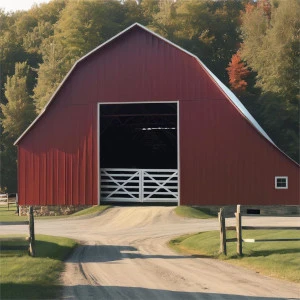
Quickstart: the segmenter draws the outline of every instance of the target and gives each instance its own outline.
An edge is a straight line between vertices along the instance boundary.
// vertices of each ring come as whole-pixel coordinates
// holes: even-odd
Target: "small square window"
[[[288,177],[286,176],[276,176],[275,179],[275,188],[278,189],[288,189]]]

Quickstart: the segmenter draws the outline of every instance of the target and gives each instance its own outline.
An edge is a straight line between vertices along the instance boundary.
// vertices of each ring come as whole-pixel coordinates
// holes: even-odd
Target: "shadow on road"
[[[125,259],[177,259],[181,259],[194,257],[201,258],[199,257],[206,258],[206,256],[195,255],[191,256],[183,255],[145,255],[140,253],[137,248],[130,246],[103,245],[82,245],[77,248],[73,254],[68,260],[68,262],[75,263],[82,262],[80,263],[92,262],[99,263],[118,261]]]
[[[64,296],[60,299],[83,299],[82,296],[84,296],[84,299],[103,299],[107,300],[136,299],[151,300],[155,299],[174,300],[236,300],[283,300],[288,298],[260,297],[244,295],[225,294],[204,292],[194,292],[174,291],[158,289],[153,289],[134,287],[108,286],[94,286],[76,285],[78,286],[66,287]],[[291,300],[294,298],[289,298]]]
[[[69,300],[80,299],[89,300],[95,299],[115,300],[128,299],[133,300],[137,299],[150,300],[156,299],[173,300],[253,300],[286,300],[287,298],[261,297],[242,295],[222,294],[218,293],[200,292],[194,292],[174,291],[158,289],[153,289],[134,287],[110,286],[77,285],[64,287],[64,294],[59,296],[57,292],[62,291],[62,286],[41,285],[27,284],[3,283],[5,284],[1,284],[1,299],[60,299]],[[296,300],[296,298],[288,298],[290,300]]]

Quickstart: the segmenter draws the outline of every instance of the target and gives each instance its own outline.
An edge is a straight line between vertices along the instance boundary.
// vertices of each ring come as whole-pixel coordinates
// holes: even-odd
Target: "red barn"
[[[299,205],[299,166],[278,148],[235,96],[205,66],[197,57],[138,24],[134,24],[119,34],[78,60],[58,88],[42,112],[15,143],[18,147],[18,189],[20,205],[75,206],[95,205],[105,202],[117,201],[130,202],[172,202],[184,205],[233,205],[238,203],[248,205]]]

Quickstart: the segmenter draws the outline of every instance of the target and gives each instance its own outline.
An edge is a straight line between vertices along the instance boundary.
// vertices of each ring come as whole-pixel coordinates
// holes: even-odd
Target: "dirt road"
[[[202,220],[188,219],[177,217],[173,211],[174,207],[115,207],[94,218],[86,218],[37,221],[36,228],[37,233],[70,237],[80,240],[85,245],[79,246],[67,262],[67,267],[62,279],[65,287],[62,299],[114,299],[137,299],[146,300],[161,299],[165,300],[190,299],[225,299],[229,300],[260,299],[300,299],[300,285],[269,278],[248,270],[215,260],[204,258],[187,256],[174,253],[166,246],[166,242],[175,236],[187,233],[218,229],[217,219]],[[300,218],[282,218],[260,217],[260,224],[277,225],[299,225]],[[17,232],[16,226],[5,226],[4,233]],[[245,218],[245,224],[250,221]]]

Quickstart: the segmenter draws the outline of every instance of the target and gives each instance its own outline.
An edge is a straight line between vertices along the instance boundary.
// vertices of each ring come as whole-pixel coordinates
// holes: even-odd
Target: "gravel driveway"
[[[62,299],[114,299],[168,300],[179,299],[226,299],[230,300],[275,299],[300,299],[300,285],[263,276],[255,272],[212,259],[176,254],[166,246],[166,242],[175,236],[187,233],[219,229],[217,219],[202,220],[181,218],[175,215],[172,207],[115,207],[94,218],[75,218],[52,220],[37,220],[36,225],[36,233],[62,236],[74,238],[81,241],[83,245],[78,247],[66,263],[66,270],[62,277],[65,288]],[[260,225],[289,226],[300,226],[300,217],[286,218],[259,217]],[[18,226],[2,226],[2,233],[18,233]],[[248,217],[244,217],[244,224],[254,224]],[[234,224],[234,220],[230,218],[228,223]]]

